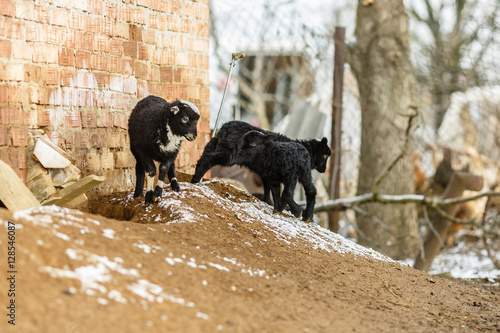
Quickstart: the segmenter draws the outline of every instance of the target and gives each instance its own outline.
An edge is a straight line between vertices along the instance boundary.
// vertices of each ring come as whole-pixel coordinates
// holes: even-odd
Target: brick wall
[[[178,170],[191,172],[209,138],[208,37],[208,0],[126,0],[122,1],[82,0],[0,0],[0,159],[11,165],[24,181],[27,172],[26,151],[29,129],[43,128],[52,141],[73,155],[84,175],[93,173],[106,176],[108,181],[100,187],[102,191],[121,190],[133,186],[135,161],[130,152],[127,128],[128,116],[138,100],[150,95],[155,95],[171,100],[179,98],[191,101],[199,106],[202,117],[198,125],[199,137],[195,142],[184,142],[176,163]]]

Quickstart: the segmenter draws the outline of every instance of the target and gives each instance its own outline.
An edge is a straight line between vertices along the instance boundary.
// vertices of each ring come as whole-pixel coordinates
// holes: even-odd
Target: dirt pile
[[[98,215],[53,206],[36,208],[14,214],[0,209],[0,223],[4,226],[0,238],[1,271],[7,274],[7,221],[16,223],[16,327],[9,325],[6,318],[8,280],[0,279],[0,299],[3,310],[0,331],[7,332],[213,332],[221,331],[234,332],[451,332],[499,331],[500,327],[500,290],[468,286],[459,281],[445,280],[403,266],[314,225],[304,223],[288,214],[272,214],[272,208],[232,186],[219,181],[211,181],[198,185],[181,182],[182,193],[165,192],[161,200],[154,205],[145,206],[141,199],[133,199],[128,192],[95,198],[90,204],[90,210]]]

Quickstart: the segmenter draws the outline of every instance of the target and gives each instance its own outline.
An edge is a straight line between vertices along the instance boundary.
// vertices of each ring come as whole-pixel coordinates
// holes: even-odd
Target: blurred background
[[[252,1],[212,0],[210,4],[210,37],[211,127],[213,131],[228,74],[232,52],[245,52],[246,57],[237,63],[233,71],[219,126],[230,120],[240,120],[299,139],[327,137],[333,151],[329,169],[325,174],[315,174],[319,202],[334,198],[348,198],[370,191],[374,180],[404,147],[406,120],[399,121],[392,115],[378,115],[369,121],[378,128],[377,118],[400,129],[385,138],[392,144],[362,144],[363,132],[368,138],[367,122],[371,102],[363,101],[363,87],[372,82],[371,93],[376,90],[378,95],[404,93],[406,84],[396,81],[388,68],[386,77],[395,84],[380,85],[371,75],[369,64],[360,63],[357,53],[362,48],[365,36],[380,28],[384,21],[396,21],[396,30],[401,27],[401,45],[406,46],[411,67],[405,69],[412,78],[410,104],[419,112],[412,125],[406,154],[411,175],[397,177],[397,185],[404,183],[397,194],[413,193],[440,196],[449,184],[453,171],[466,172],[481,176],[484,181],[482,191],[498,191],[500,159],[500,35],[498,31],[500,4],[494,0],[431,0],[391,1],[385,4],[390,17],[376,0],[357,1],[295,0]],[[317,223],[397,258],[413,257],[422,244],[434,213],[420,207],[411,207],[408,220],[415,218],[418,224],[403,232],[410,234],[417,229],[418,239],[413,246],[391,250],[391,246],[398,241],[408,242],[388,218],[399,213],[376,214],[369,208],[361,206],[339,212],[334,226],[328,213],[320,213]],[[488,252],[498,251],[498,196],[489,201],[484,198],[466,203],[459,210],[463,221],[476,221],[471,224],[456,224],[442,239],[444,247],[451,248],[456,242],[457,232],[487,242]],[[344,63],[341,84],[341,110],[336,109],[336,128],[332,131],[335,47],[343,46],[333,38],[337,27],[345,28]],[[252,193],[259,190],[258,183],[248,171],[234,168],[213,168],[212,175],[241,180]],[[377,154],[384,154],[383,145],[392,146],[378,166],[368,166],[374,174],[368,182],[360,170],[374,159],[368,152],[378,150]],[[374,234],[378,233],[358,221],[367,218],[369,224],[379,225],[381,229],[391,230],[390,235],[382,239]],[[483,237],[475,231],[481,223],[489,236]],[[338,186],[332,190],[331,176],[338,177]],[[498,252],[490,254],[498,269]],[[480,246],[479,255],[487,257],[484,246]],[[296,197],[303,200],[298,185]],[[386,59],[394,56],[388,50]],[[475,194],[466,190],[462,195]],[[378,65],[383,77],[384,68]]]

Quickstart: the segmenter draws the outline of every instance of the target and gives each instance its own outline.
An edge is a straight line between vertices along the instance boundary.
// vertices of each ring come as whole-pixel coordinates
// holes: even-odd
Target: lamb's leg
[[[156,174],[156,167],[152,158],[143,155],[141,158],[143,162],[145,171],[146,173],[146,188],[145,203],[153,203],[154,194],[153,191],[154,181],[154,177]]]
[[[289,207],[290,205],[290,210],[295,217],[299,217],[302,213],[302,209],[293,199],[293,195],[294,189],[297,181],[298,180],[294,179],[289,182],[284,184],[284,188],[282,196],[282,201],[288,203]]]
[[[269,184],[267,182],[263,181],[264,191],[264,196],[263,201],[270,205],[272,205],[271,198],[271,188]]]
[[[195,172],[191,180],[191,183],[198,183],[204,175],[210,168],[214,166],[213,161],[213,155],[215,151],[217,142],[217,138],[212,138],[207,144],[204,149],[202,155],[198,161],[196,167]]]
[[[132,152],[136,160],[136,166],[135,170],[136,178],[136,184],[134,194],[134,198],[136,198],[142,196],[143,194],[144,183],[145,173],[144,169],[140,156],[137,154],[132,150]]]
[[[181,191],[179,184],[176,178],[175,168],[175,164],[173,163],[172,163],[169,168],[168,171],[168,175],[172,190],[179,192]]]
[[[159,167],[159,175],[157,184],[154,191],[154,197],[156,197],[160,198],[162,194],[163,186],[165,178],[166,177],[171,164],[171,162],[167,161],[162,161]]]
[[[304,188],[306,196],[307,204],[303,214],[303,220],[309,222],[311,222],[313,218],[313,213],[317,191],[312,181],[312,180],[311,176],[309,171],[309,174],[300,181],[302,184]]]
[[[274,185],[270,185],[270,191],[272,192],[274,205],[274,212],[281,212],[283,209],[282,201],[281,200],[280,185],[278,184],[272,184]]]

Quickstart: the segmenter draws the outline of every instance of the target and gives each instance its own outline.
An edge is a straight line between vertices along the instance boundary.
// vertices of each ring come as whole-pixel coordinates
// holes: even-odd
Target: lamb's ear
[[[326,137],[323,137],[321,141],[321,143],[327,144],[328,141]]]
[[[180,110],[178,106],[174,106],[170,108],[170,110],[175,116],[179,111],[180,113]]]
[[[251,131],[247,133],[242,137],[242,141],[243,145],[246,144],[250,146],[255,146],[263,139],[264,135],[261,133],[257,131]]]

